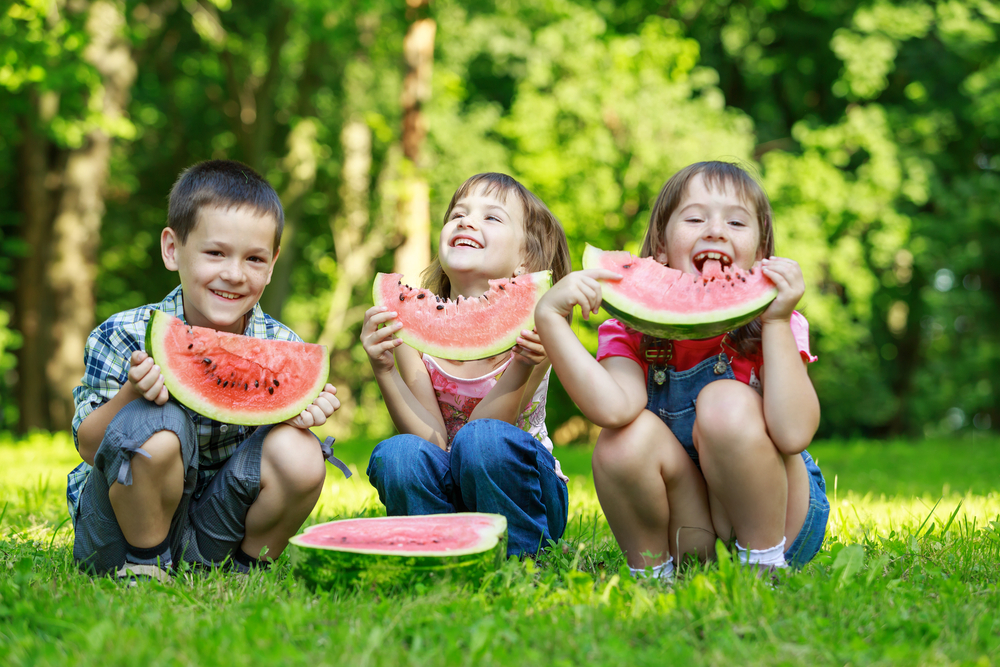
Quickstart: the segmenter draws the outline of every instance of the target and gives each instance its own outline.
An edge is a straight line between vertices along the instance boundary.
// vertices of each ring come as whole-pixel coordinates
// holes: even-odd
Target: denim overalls
[[[657,415],[672,431],[695,464],[700,467],[698,453],[693,444],[692,432],[696,414],[696,401],[701,390],[713,381],[724,379],[736,379],[724,347],[720,354],[707,358],[688,370],[678,371],[668,364],[672,356],[672,342],[655,339],[646,353],[649,369],[647,375],[647,409]],[[786,560],[791,567],[801,567],[811,560],[819,550],[824,537],[829,514],[829,503],[825,491],[825,481],[819,468],[806,450],[801,455],[809,474],[810,494],[809,508],[802,529],[785,553]]]

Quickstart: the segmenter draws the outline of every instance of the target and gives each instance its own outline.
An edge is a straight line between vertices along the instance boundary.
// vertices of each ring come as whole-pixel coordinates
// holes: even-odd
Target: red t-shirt
[[[672,341],[673,355],[668,364],[678,371],[688,370],[709,357],[715,357],[724,352],[732,367],[736,379],[759,389],[760,368],[763,362],[762,356],[746,357],[739,355],[729,343],[723,343],[724,334],[709,339],[683,340]],[[625,357],[636,361],[643,370],[644,375],[648,373],[648,364],[641,354],[642,334],[612,318],[600,324],[597,362],[609,357]],[[810,354],[808,320],[795,310],[790,321],[790,326],[800,354],[806,362],[814,362],[818,358]]]

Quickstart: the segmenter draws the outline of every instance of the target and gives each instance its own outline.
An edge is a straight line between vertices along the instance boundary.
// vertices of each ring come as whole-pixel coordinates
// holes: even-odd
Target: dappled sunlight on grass
[[[929,496],[917,497],[902,496],[888,497],[881,495],[877,498],[871,493],[862,495],[849,491],[843,498],[831,499],[831,512],[827,535],[844,543],[859,542],[865,537],[911,534],[928,535],[932,533],[955,532],[961,527],[966,534],[988,525],[993,521],[1000,519],[1000,494],[992,492],[985,496],[970,494],[962,496],[955,494],[934,498]]]

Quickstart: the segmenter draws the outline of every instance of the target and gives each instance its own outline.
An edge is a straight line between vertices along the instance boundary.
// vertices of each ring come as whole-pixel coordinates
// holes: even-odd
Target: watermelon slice
[[[541,271],[509,279],[491,280],[489,290],[480,297],[469,298],[461,297],[456,301],[439,297],[429,290],[404,285],[400,274],[377,273],[373,288],[374,304],[396,312],[403,326],[396,336],[415,349],[435,357],[452,360],[472,360],[490,357],[512,348],[522,330],[534,329],[534,311],[536,303],[551,285],[551,271]]]
[[[701,275],[689,274],[663,266],[651,258],[639,258],[625,251],[603,251],[588,244],[583,255],[583,269],[607,269],[624,276],[620,282],[602,281],[603,307],[616,318],[639,331],[656,337],[674,340],[708,338],[730,331],[748,323],[764,311],[777,294],[776,286],[761,271],[759,262],[747,271],[734,267],[722,268],[718,261],[706,261]]]
[[[313,587],[326,588],[351,584],[365,587],[430,581],[451,577],[475,582],[497,567],[506,555],[506,518],[502,515],[478,513],[449,514],[365,518],[334,521],[312,526],[290,540],[293,571]]]
[[[165,385],[173,398],[202,415],[223,423],[246,425],[276,424],[295,416],[312,403],[325,386],[329,373],[329,359],[325,345],[261,339],[187,325],[180,319],[159,311],[153,311],[146,329],[146,350],[161,368]]]

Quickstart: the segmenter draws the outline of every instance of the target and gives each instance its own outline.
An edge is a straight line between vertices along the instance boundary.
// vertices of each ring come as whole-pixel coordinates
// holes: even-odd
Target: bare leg
[[[631,567],[638,568],[654,566],[664,562],[672,555],[679,559],[683,554],[695,553],[702,561],[713,553],[715,536],[713,531],[704,481],[690,458],[665,424],[654,413],[644,410],[630,425],[617,429],[605,429],[598,439],[593,456],[593,471],[598,497],[610,526]]]
[[[315,505],[322,489],[326,473],[325,464],[319,444],[311,433],[286,425],[277,425],[266,437],[263,445],[261,467],[261,490],[256,500],[249,508],[246,519],[246,531],[241,547],[244,553],[255,558],[267,547],[266,559],[275,559],[282,553],[290,537],[294,536]]]
[[[713,523],[717,533],[725,540],[735,534],[741,546],[750,549],[767,549],[780,543],[784,536],[790,545],[802,527],[808,509],[809,491],[807,472],[800,454],[783,455],[769,438],[764,420],[762,398],[748,386],[737,381],[720,380],[705,387],[698,396],[694,440],[709,492]]]
[[[148,452],[152,459],[136,454],[131,459],[133,484],[128,487],[114,482],[109,491],[109,498],[119,525],[127,542],[137,548],[150,548],[161,544],[167,537],[173,516],[179,506],[184,490],[184,470],[179,439],[173,431],[165,430],[156,433],[142,445],[142,449]]]

